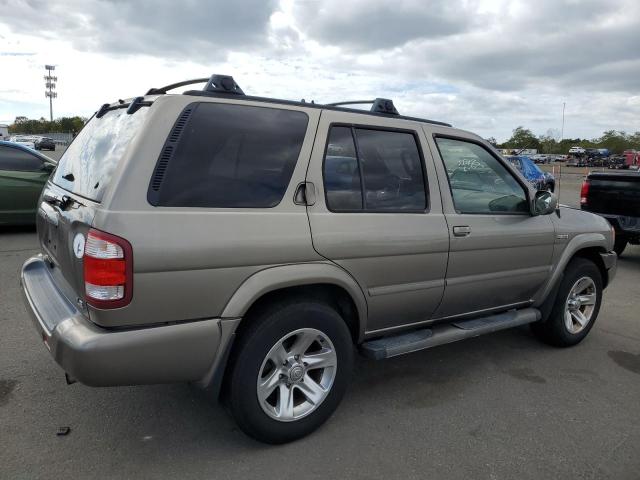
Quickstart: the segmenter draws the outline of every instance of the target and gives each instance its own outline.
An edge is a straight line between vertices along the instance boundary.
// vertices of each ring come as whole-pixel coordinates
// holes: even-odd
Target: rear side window
[[[18,148],[0,146],[0,170],[11,171],[36,171],[42,169],[43,163],[40,159]]]
[[[306,133],[308,118],[304,112],[280,109],[231,104],[199,103],[194,106],[174,152],[168,162],[161,179],[155,177],[163,171],[157,166],[150,187],[149,199],[152,204],[160,206],[225,208],[244,207],[264,208],[276,206],[282,199],[294,170]]]
[[[360,210],[373,212],[394,211],[424,211],[427,207],[427,200],[422,162],[415,135],[409,132],[394,131],[340,126],[333,126],[330,131],[324,163],[324,183],[328,208],[333,211],[356,211]]]
[[[107,112],[101,118],[93,117],[72,142],[61,158],[53,178],[55,184],[69,191],[94,201],[100,201],[126,148],[139,131],[142,124],[150,108],[141,108],[133,114],[127,114],[125,107]]]

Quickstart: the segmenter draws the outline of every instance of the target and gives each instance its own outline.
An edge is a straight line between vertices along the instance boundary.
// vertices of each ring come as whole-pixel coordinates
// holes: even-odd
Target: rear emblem
[[[73,248],[76,258],[80,259],[84,256],[85,239],[84,235],[81,233],[79,233],[75,235],[73,242]]]

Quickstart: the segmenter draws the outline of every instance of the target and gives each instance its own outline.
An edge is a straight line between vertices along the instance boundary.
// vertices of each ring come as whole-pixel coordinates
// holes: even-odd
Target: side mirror
[[[532,210],[532,215],[547,215],[553,213],[557,209],[558,205],[557,197],[553,193],[545,190],[541,190],[536,192],[533,203]]]

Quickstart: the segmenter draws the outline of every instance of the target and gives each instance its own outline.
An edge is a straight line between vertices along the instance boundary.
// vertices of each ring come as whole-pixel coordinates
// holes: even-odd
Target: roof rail
[[[207,82],[211,79],[207,78],[200,78],[198,79],[188,80],[179,82],[172,84],[159,88],[152,88],[147,91],[146,95],[151,95],[166,94],[170,90],[184,86],[199,83]]]
[[[373,100],[362,100],[346,101],[330,103],[325,105],[332,106],[339,106],[361,104],[372,104],[370,111],[376,113],[388,114],[393,115],[399,115],[399,113],[395,107],[392,100],[388,99],[381,98],[377,98]]]

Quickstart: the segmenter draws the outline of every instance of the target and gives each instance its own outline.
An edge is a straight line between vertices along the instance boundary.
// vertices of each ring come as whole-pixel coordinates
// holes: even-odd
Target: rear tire
[[[342,399],[350,380],[353,363],[353,346],[350,332],[341,316],[326,304],[306,299],[296,299],[283,304],[271,305],[254,317],[239,336],[230,370],[229,401],[231,411],[239,427],[248,435],[264,443],[279,444],[289,442],[307,435],[321,426],[333,413]]]
[[[621,235],[617,235],[615,241],[614,246],[614,250],[616,253],[618,257],[620,257],[624,251],[628,243],[628,242],[627,238]]]
[[[600,270],[592,261],[582,258],[574,258],[568,265],[565,270],[564,276],[559,287],[557,296],[550,314],[546,321],[542,321],[532,324],[532,329],[536,336],[546,343],[559,347],[566,347],[576,345],[586,337],[596,320],[601,305],[603,286]]]

